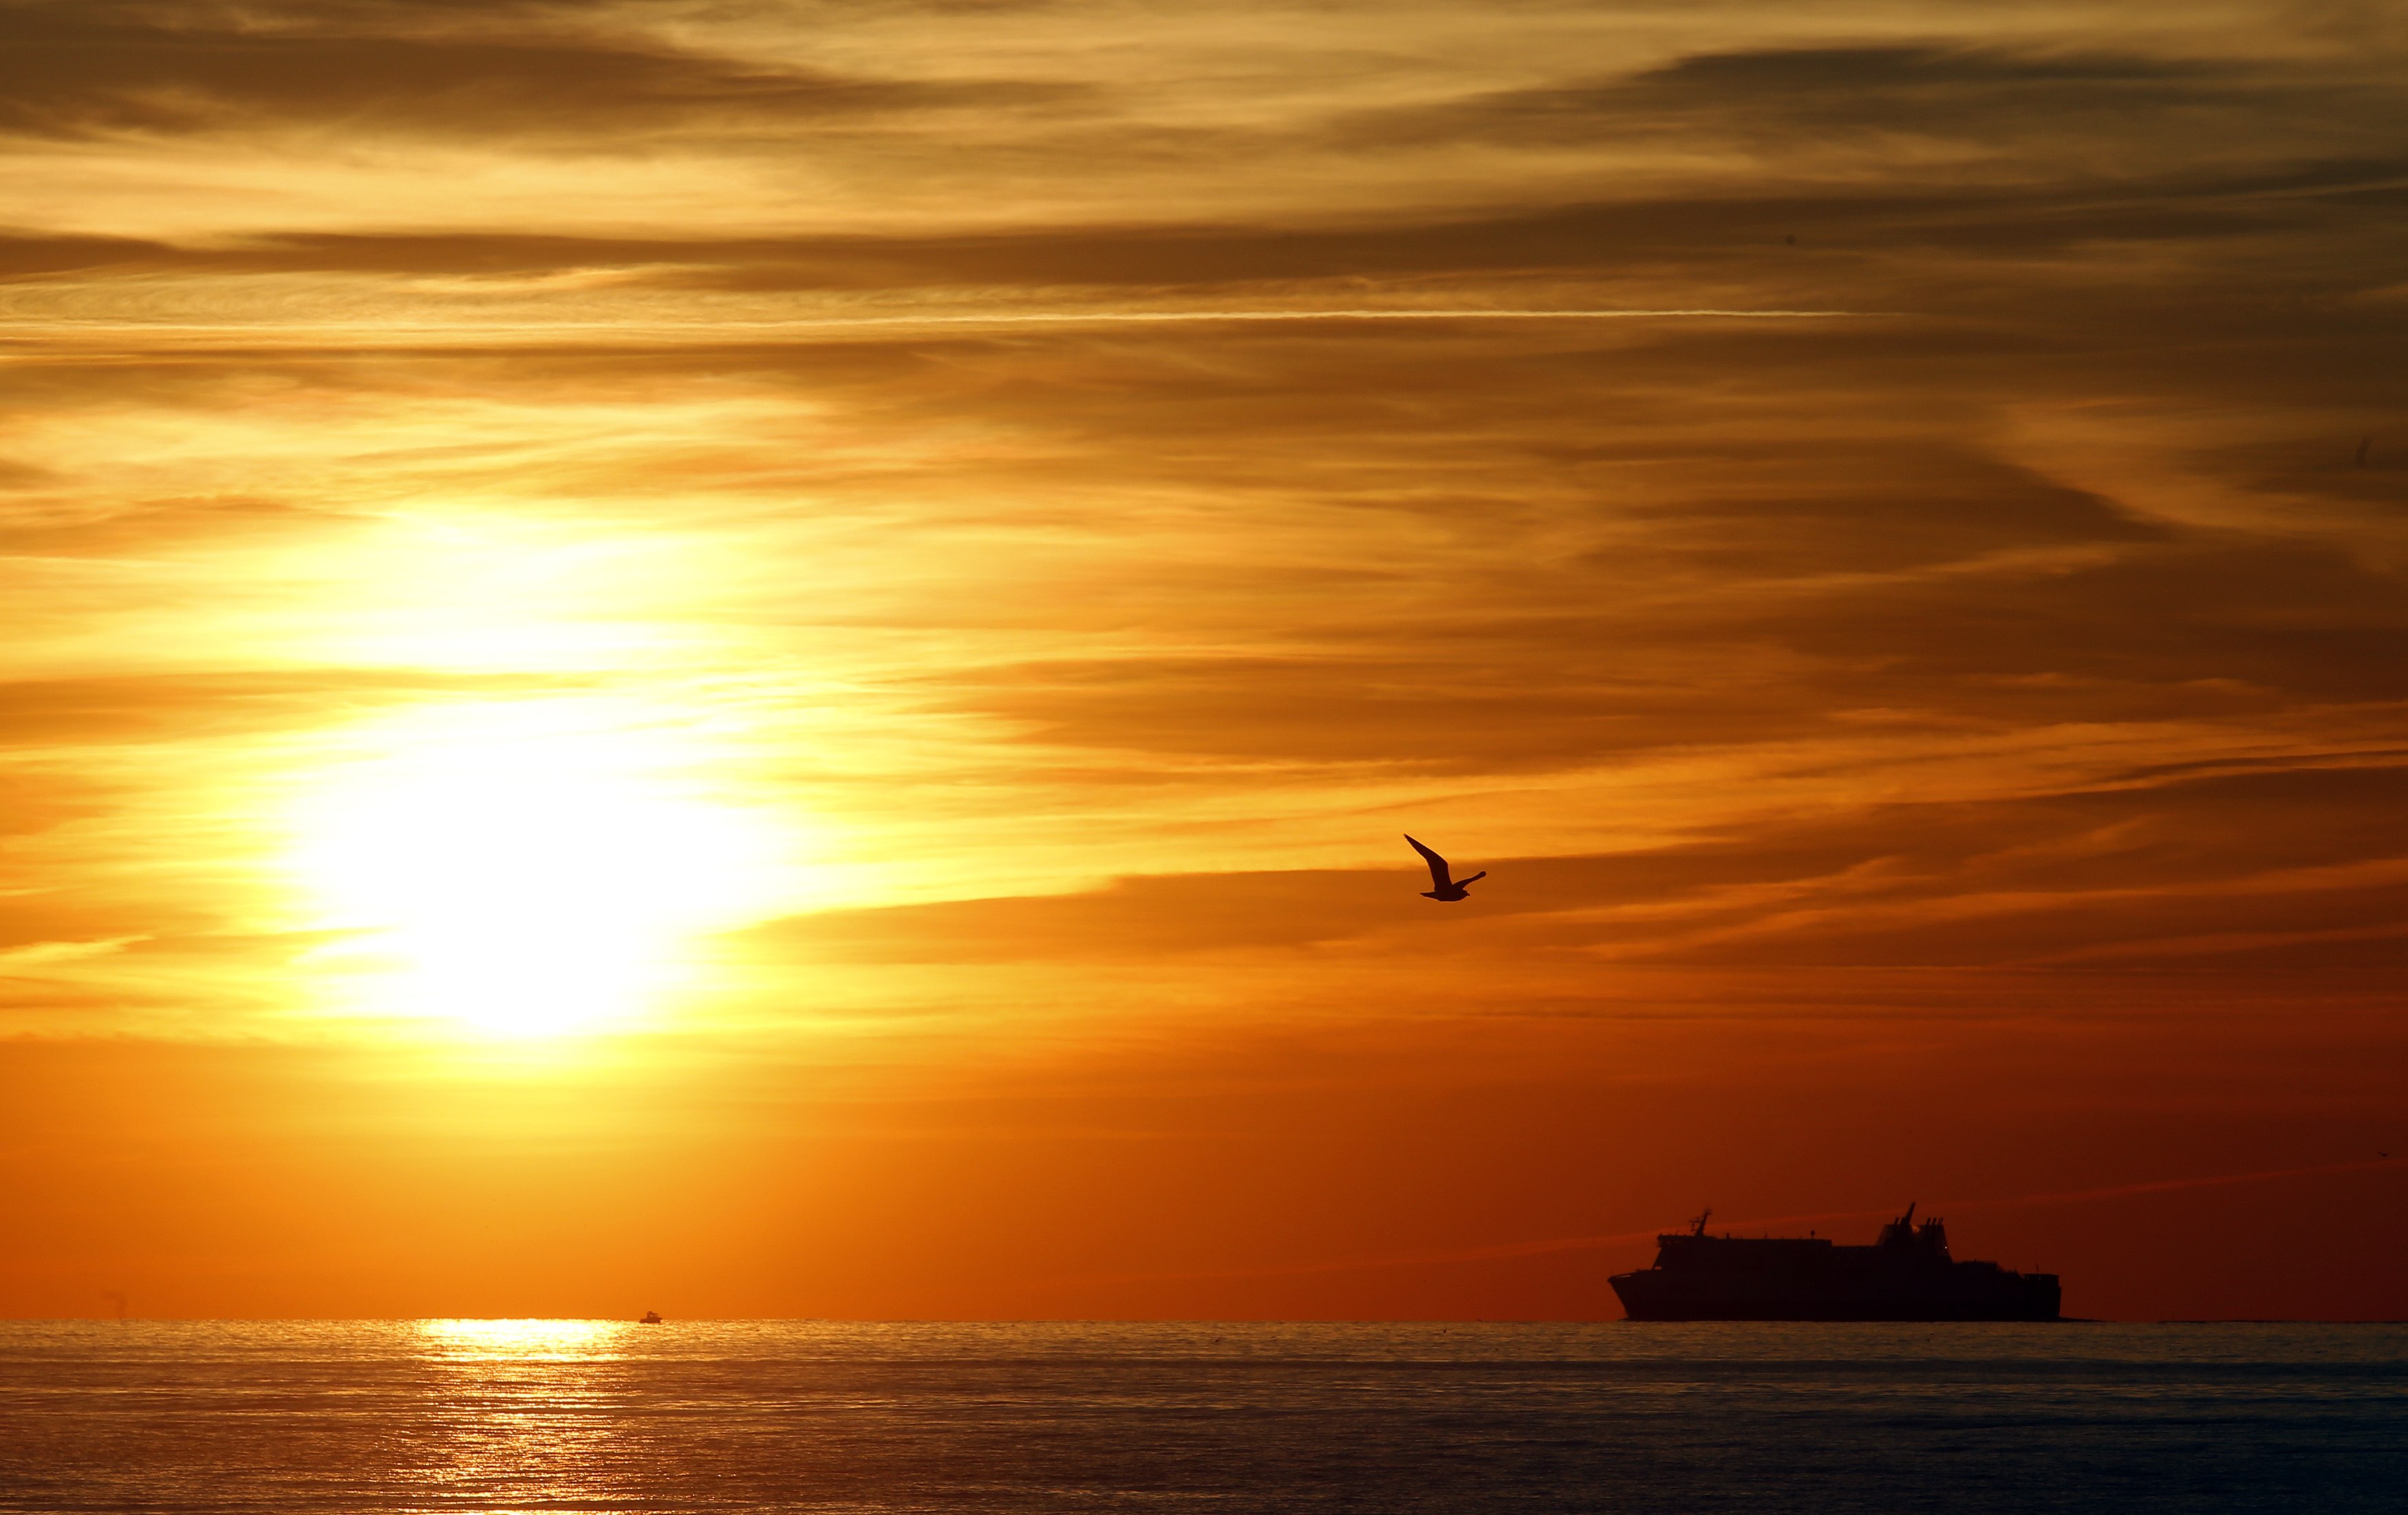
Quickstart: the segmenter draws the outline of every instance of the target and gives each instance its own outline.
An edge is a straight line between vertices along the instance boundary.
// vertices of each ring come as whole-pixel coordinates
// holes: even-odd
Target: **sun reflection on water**
[[[430,1418],[421,1461],[408,1476],[423,1495],[412,1506],[468,1508],[591,1508],[609,1500],[616,1468],[624,1464],[628,1427],[613,1411],[626,1400],[627,1333],[646,1328],[624,1322],[586,1319],[432,1319],[414,1322]]]
[[[457,1363],[574,1362],[618,1357],[624,1334],[639,1328],[627,1322],[604,1320],[521,1319],[429,1319],[415,1323],[429,1355]]]

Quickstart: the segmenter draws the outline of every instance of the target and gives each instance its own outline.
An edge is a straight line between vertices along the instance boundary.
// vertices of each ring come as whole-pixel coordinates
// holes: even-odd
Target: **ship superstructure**
[[[1645,1321],[2052,1321],[2059,1318],[2060,1289],[2057,1275],[2016,1272],[1992,1262],[1955,1261],[1950,1254],[1943,1222],[1935,1217],[1916,1224],[1913,1204],[1869,1246],[1843,1246],[1823,1237],[1740,1237],[1708,1233],[1709,1209],[1686,1232],[1659,1235],[1655,1265],[1609,1279],[1630,1320]]]

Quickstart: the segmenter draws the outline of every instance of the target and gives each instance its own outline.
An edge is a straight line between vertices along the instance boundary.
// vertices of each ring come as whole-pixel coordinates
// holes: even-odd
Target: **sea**
[[[1401,1512],[1707,1511],[2408,1511],[2408,1326],[2221,1323],[2148,1325],[915,1323],[458,1320],[355,1322],[0,1322],[0,1511]]]

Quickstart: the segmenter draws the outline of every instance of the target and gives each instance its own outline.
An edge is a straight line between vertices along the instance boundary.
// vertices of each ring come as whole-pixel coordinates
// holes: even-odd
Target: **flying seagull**
[[[1405,838],[1428,865],[1434,887],[1431,891],[1424,892],[1424,897],[1445,902],[1460,901],[1468,897],[1468,885],[1485,877],[1485,870],[1459,881],[1453,879],[1445,858],[1407,834]]]

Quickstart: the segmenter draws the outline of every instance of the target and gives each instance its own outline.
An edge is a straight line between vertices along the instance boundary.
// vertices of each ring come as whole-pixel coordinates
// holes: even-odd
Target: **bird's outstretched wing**
[[[1431,872],[1434,888],[1443,890],[1453,887],[1447,862],[1442,856],[1407,834],[1404,837],[1426,862]]]

